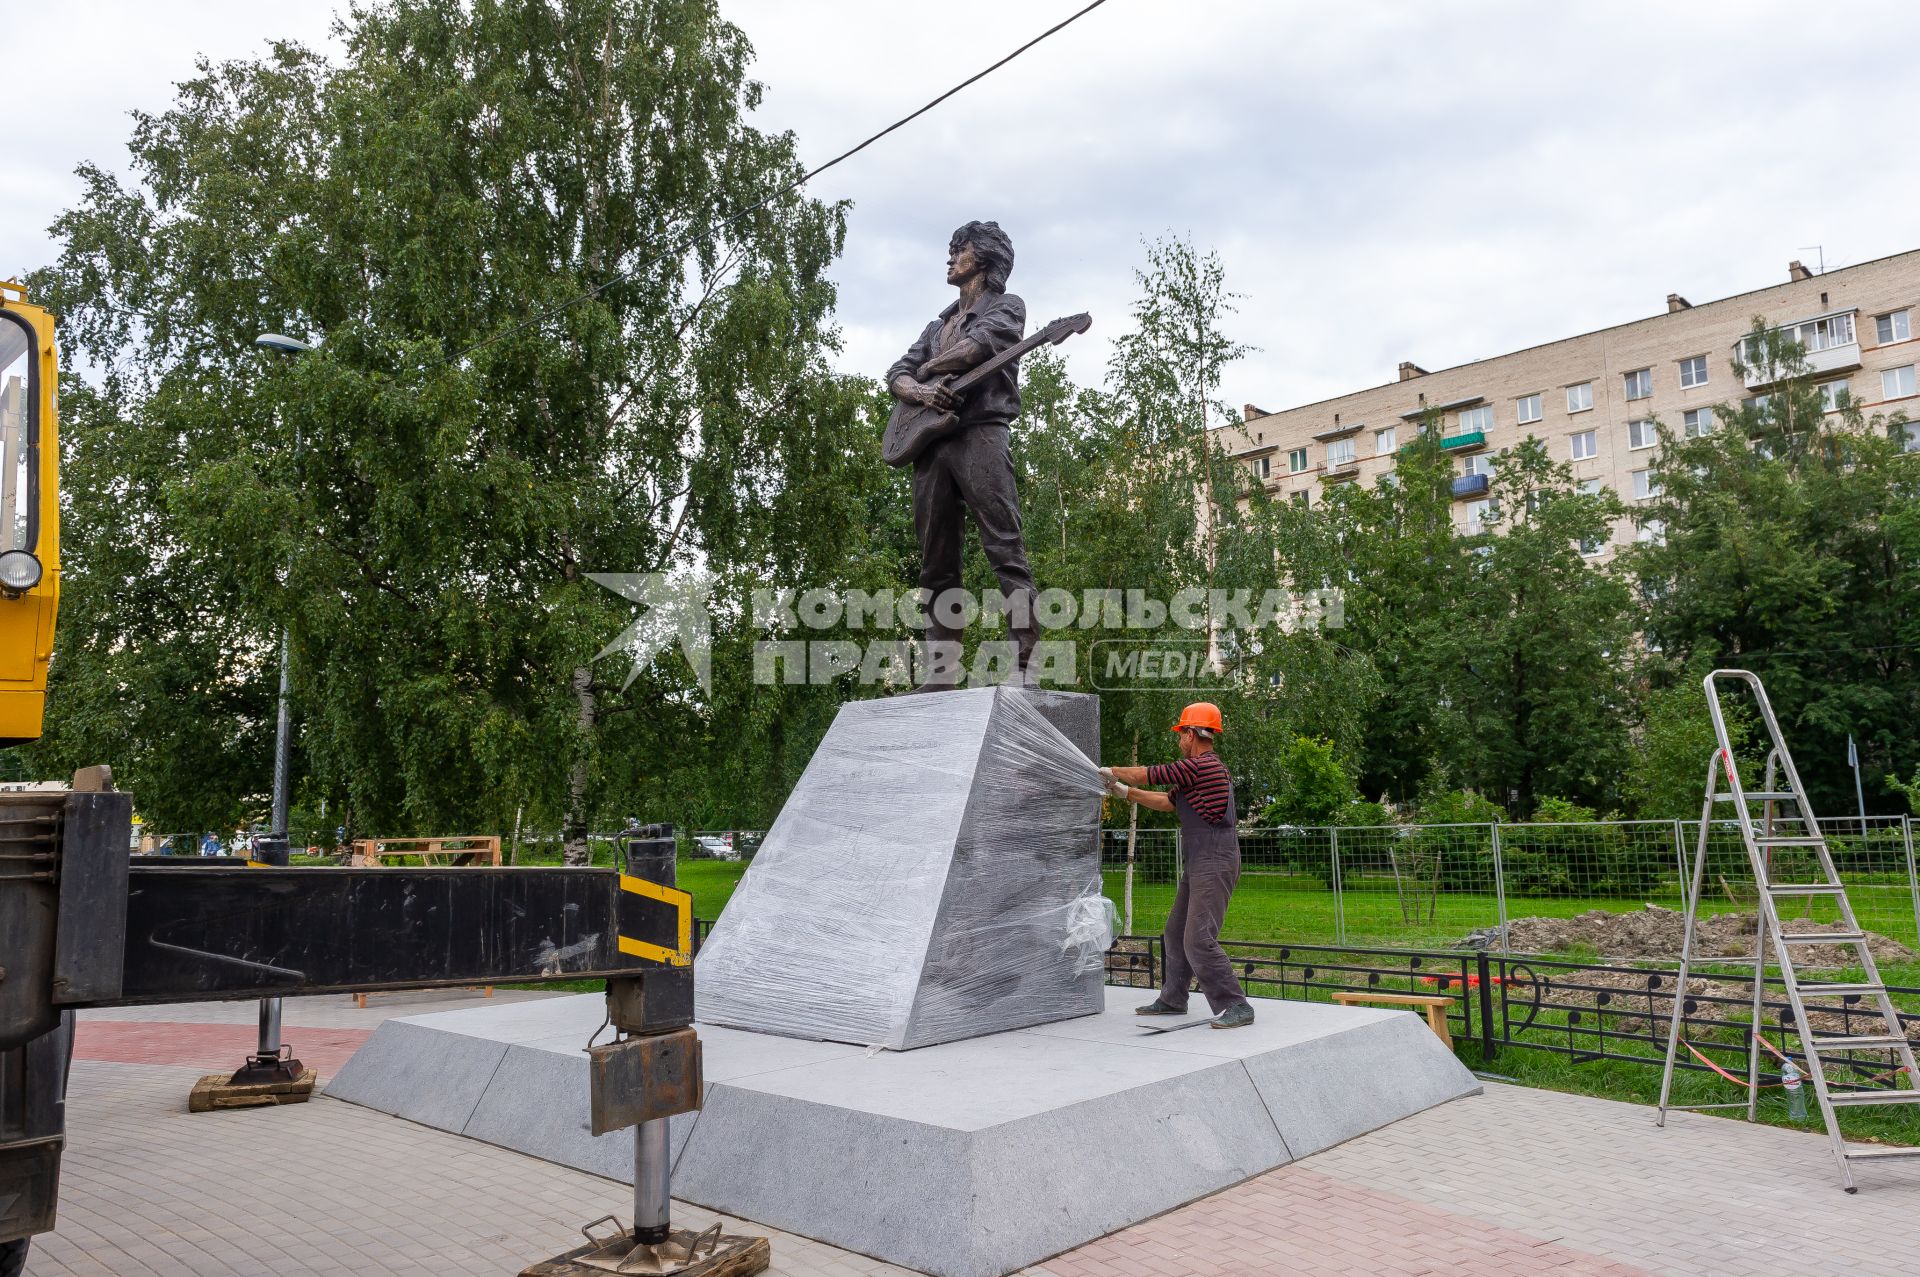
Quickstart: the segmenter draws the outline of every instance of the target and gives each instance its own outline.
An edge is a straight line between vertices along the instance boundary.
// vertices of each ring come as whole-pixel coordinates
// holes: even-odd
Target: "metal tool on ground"
[[[1148,1034],[1161,1034],[1193,1028],[1212,1023],[1212,1017],[1202,1017],[1197,1019],[1187,1021],[1177,1024],[1161,1026],[1143,1026],[1144,1032]]]
[[[589,1045],[590,1127],[595,1136],[634,1126],[634,1224],[630,1231],[609,1215],[583,1226],[586,1244],[523,1270],[522,1277],[588,1277],[606,1273],[698,1277],[743,1277],[766,1270],[771,1258],[767,1239],[724,1234],[717,1223],[702,1232],[672,1227],[670,1118],[700,1109],[704,1093],[701,1046],[694,1027],[694,972],[691,962],[691,897],[675,887],[675,843],[671,824],[634,829],[628,837],[622,886],[622,952],[663,962],[643,979],[610,978],[607,982],[607,1021],[619,1036],[609,1045]],[[676,911],[675,948],[627,938],[625,919],[663,905]],[[612,1223],[612,1236],[595,1236],[594,1228]]]
[[[1765,978],[1769,952],[1775,956],[1791,1009],[1792,1022],[1782,1027],[1799,1036],[1801,1052],[1845,1191],[1855,1193],[1852,1162],[1920,1156],[1920,1148],[1849,1148],[1837,1126],[1836,1107],[1920,1104],[1920,1074],[1905,1026],[1879,973],[1867,936],[1855,914],[1759,676],[1745,670],[1713,670],[1703,681],[1717,741],[1708,768],[1699,837],[1687,897],[1683,945],[1664,1062],[1657,1124],[1663,1126],[1668,1110],[1746,1107],[1748,1120],[1755,1120]],[[1716,804],[1730,804],[1751,868],[1759,897],[1748,1049],[1748,1096],[1742,1101],[1684,1106],[1669,1103],[1686,1002],[1695,926]],[[1769,743],[1762,790],[1745,790],[1720,698],[1721,681],[1743,685],[1752,695]],[[1906,1074],[1905,1087],[1832,1087],[1822,1065],[1823,1056],[1837,1056],[1848,1062],[1863,1051],[1886,1052],[1892,1059],[1891,1075]],[[1850,946],[1865,978],[1847,982],[1803,982],[1795,968],[1794,946],[1812,944]],[[1828,931],[1802,922],[1792,931],[1780,919],[1781,900],[1829,899],[1837,908],[1840,930]],[[1810,851],[1820,875],[1817,881],[1783,882],[1774,880],[1774,851],[1784,848]],[[1812,998],[1853,998],[1869,1001],[1871,1009],[1810,1003]],[[1858,1016],[1878,1016],[1879,1031],[1857,1034],[1849,1022]],[[1821,1021],[1838,1017],[1844,1026],[1838,1034],[1821,1032]]]

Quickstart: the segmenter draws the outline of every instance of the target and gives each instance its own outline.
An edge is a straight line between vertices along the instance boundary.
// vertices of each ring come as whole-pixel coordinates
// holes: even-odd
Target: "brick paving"
[[[1661,1131],[1647,1107],[1488,1082],[1486,1095],[1445,1104],[1028,1269],[1028,1277],[1189,1274],[1405,1274],[1530,1273],[1678,1277],[1822,1277],[1829,1274],[1907,1277],[1920,1270],[1920,1160],[1857,1165],[1858,1195],[1840,1191],[1824,1136],[1698,1114],[1674,1113]]]
[[[1382,1274],[1463,1277],[1551,1272],[1562,1277],[1647,1277],[1643,1269],[1578,1251],[1524,1231],[1504,1228],[1468,1216],[1413,1203],[1395,1194],[1302,1167],[1275,1172],[1091,1244],[1028,1272],[1056,1277],[1098,1277],[1135,1272],[1220,1277],[1249,1273]]]
[[[1140,1277],[1381,1274],[1414,1277],[1550,1273],[1573,1277],[1730,1277],[1913,1274],[1920,1266],[1920,1161],[1861,1166],[1858,1196],[1838,1191],[1823,1137],[1695,1114],[1676,1114],[1662,1132],[1644,1107],[1489,1083],[1486,1095],[1442,1106],[1029,1268],[1025,1277]],[[632,1208],[626,1186],[332,1100],[253,1112],[185,1114],[185,1093],[212,1053],[218,1066],[251,1043],[251,1003],[91,1012],[83,1022],[71,1093],[61,1227],[35,1244],[30,1277],[462,1272],[505,1274],[574,1245],[582,1221]],[[477,995],[452,993],[378,999],[362,1010],[343,997],[289,1000],[286,1035],[308,1059],[326,1059],[388,1016],[477,1003]],[[727,1225],[773,1238],[775,1274],[846,1277],[907,1271],[754,1224]],[[680,1205],[679,1221],[704,1227],[711,1213]]]
[[[59,1226],[36,1240],[27,1269],[29,1277],[331,1277],[348,1274],[504,1275],[579,1244],[579,1225],[610,1212],[631,1219],[632,1197],[629,1187],[320,1096],[303,1106],[187,1115],[184,1101],[197,1069],[78,1061],[73,1068]],[[770,1229],[729,1221],[727,1227],[771,1237],[777,1274],[818,1277],[906,1273],[899,1269]],[[684,1204],[676,1207],[676,1223],[705,1228],[716,1215]]]
[[[257,1045],[257,1024],[83,1021],[76,1026],[74,1053],[75,1060],[162,1065],[188,1065],[207,1069],[238,1068]],[[318,1028],[298,1026],[282,1034],[302,1063],[324,1076],[336,1071],[372,1033],[362,1028]]]

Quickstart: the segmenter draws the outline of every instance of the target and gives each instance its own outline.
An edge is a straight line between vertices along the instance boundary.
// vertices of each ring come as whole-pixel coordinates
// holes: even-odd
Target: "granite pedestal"
[[[1406,1012],[1258,999],[1252,1028],[1147,1034],[1131,1009],[1151,992],[1107,988],[1100,1014],[896,1053],[702,1025],[707,1087],[704,1110],[672,1119],[675,1197],[941,1277],[996,1277],[1450,1099],[1479,1092],[1478,1085],[1417,1016]],[[632,1133],[594,1137],[588,1132],[586,1040],[604,1018],[604,999],[584,995],[388,1020],[326,1087],[329,1095],[611,1178],[631,1179]]]

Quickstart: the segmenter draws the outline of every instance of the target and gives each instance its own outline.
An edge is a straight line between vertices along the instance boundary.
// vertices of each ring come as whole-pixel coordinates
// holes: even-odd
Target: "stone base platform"
[[[1250,1028],[1149,1034],[1131,1008],[1152,996],[1147,991],[1108,989],[1102,1014],[898,1053],[702,1026],[707,1092],[703,1111],[672,1119],[675,1197],[942,1277],[996,1277],[1451,1099],[1480,1092],[1480,1086],[1417,1016],[1407,1012],[1255,999],[1256,1023]],[[632,1133],[593,1137],[588,1130],[586,1041],[603,1020],[604,998],[584,995],[388,1020],[326,1086],[328,1095],[610,1178],[631,1179]]]

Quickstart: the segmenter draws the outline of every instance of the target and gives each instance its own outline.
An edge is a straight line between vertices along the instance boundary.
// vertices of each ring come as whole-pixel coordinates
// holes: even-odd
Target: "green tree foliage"
[[[1637,700],[1637,719],[1632,746],[1632,763],[1622,771],[1621,797],[1628,814],[1637,819],[1697,819],[1701,811],[1709,760],[1718,748],[1701,680],[1714,665],[1711,659],[1699,655],[1684,667],[1653,655],[1643,663],[1643,681]],[[1755,721],[1750,706],[1730,697],[1721,701],[1736,753],[1752,771]],[[1743,781],[1757,787],[1760,777],[1743,772]]]
[[[704,0],[591,0],[558,8],[525,0],[458,6],[388,0],[347,17],[340,63],[284,43],[262,60],[202,66],[166,114],[137,119],[130,184],[87,166],[85,199],[56,224],[67,249],[38,285],[66,321],[69,346],[102,372],[98,405],[77,416],[70,456],[114,450],[120,468],[77,466],[70,504],[99,512],[78,525],[51,714],[91,707],[46,744],[48,762],[108,758],[183,793],[258,739],[276,626],[292,626],[307,784],[344,799],[361,829],[504,827],[518,807],[565,825],[576,858],[590,818],[671,786],[692,742],[751,740],[768,706],[729,686],[709,701],[664,662],[623,691],[624,668],[592,659],[630,612],[586,573],[671,571],[699,561],[722,582],[718,612],[739,618],[749,582],[831,584],[861,556],[878,487],[866,388],[828,374],[833,292],[824,272],[843,242],[844,209],[776,192],[800,172],[793,137],[756,131],[748,41]],[[240,767],[180,806],[180,819],[209,815],[259,783]],[[315,353],[269,364],[248,343],[263,329],[323,337]],[[114,583],[163,567],[144,629]],[[786,758],[777,738],[747,752],[754,767]],[[176,687],[216,702],[212,719],[174,698]],[[664,252],[677,236],[705,227],[687,252]],[[111,652],[112,633],[141,636],[129,651]],[[113,706],[102,678],[135,694]],[[134,538],[108,510],[142,521]]]
[[[1525,811],[1549,794],[1603,800],[1612,794],[1625,758],[1626,668],[1633,632],[1632,597],[1623,578],[1585,563],[1578,547],[1604,539],[1622,507],[1612,495],[1578,492],[1568,466],[1552,461],[1540,441],[1529,436],[1499,458],[1491,490],[1497,510],[1486,532],[1470,539],[1452,652],[1458,662],[1441,726],[1455,774],[1481,788],[1509,794],[1513,805]]]
[[[1352,823],[1357,808],[1362,806],[1355,779],[1349,767],[1340,759],[1331,740],[1296,734],[1276,759],[1277,794],[1258,817],[1261,825],[1297,825],[1326,826]]]
[[[1762,675],[1817,811],[1842,812],[1854,805],[1845,738],[1855,735],[1868,777],[1905,773],[1920,764],[1920,738],[1912,730],[1920,702],[1920,524],[1913,457],[1903,453],[1902,422],[1868,417],[1849,400],[1828,412],[1800,346],[1757,319],[1738,370],[1768,387],[1751,401],[1721,407],[1713,433],[1689,439],[1664,431],[1657,464],[1662,493],[1638,511],[1643,525],[1660,533],[1627,556],[1646,596],[1644,624],[1649,643],[1676,662],[1745,668]]]
[[[1089,591],[1131,592],[1165,603],[1188,591],[1200,591],[1203,625],[1183,630],[1167,619],[1142,630],[1104,613],[1076,629],[1045,636],[1075,640],[1081,686],[1102,690],[1105,757],[1127,759],[1137,737],[1144,761],[1172,755],[1170,725],[1188,700],[1213,699],[1223,703],[1228,725],[1221,749],[1237,779],[1242,809],[1250,814],[1281,789],[1282,754],[1300,732],[1354,741],[1374,688],[1368,669],[1354,670],[1340,641],[1311,628],[1246,630],[1210,609],[1214,591],[1255,599],[1289,586],[1274,512],[1242,467],[1227,461],[1210,426],[1227,415],[1216,397],[1221,369],[1247,349],[1220,332],[1233,307],[1220,261],[1180,239],[1148,243],[1130,328],[1117,338],[1105,385],[1097,390],[1075,388],[1057,358],[1038,351],[1023,363],[1023,415],[1014,432],[1030,556],[1041,588],[1065,590],[1083,603]],[[1215,672],[1198,685],[1119,679],[1112,658],[1148,646],[1208,657]],[[984,589],[992,579],[978,555],[969,578]]]
[[[1463,537],[1453,524],[1453,465],[1440,448],[1438,419],[1432,419],[1399,458],[1390,483],[1331,487],[1317,507],[1281,510],[1285,556],[1301,584],[1342,588],[1346,620],[1336,639],[1355,655],[1349,664],[1374,674],[1379,695],[1363,716],[1362,787],[1403,800],[1428,787],[1436,772],[1528,807],[1543,793],[1567,793],[1598,801],[1614,784],[1624,740],[1624,656],[1630,646],[1633,614],[1630,590],[1614,575],[1593,569],[1578,553],[1581,543],[1602,538],[1620,507],[1611,496],[1578,492],[1567,467],[1553,462],[1532,437],[1498,457],[1491,489],[1494,508],[1480,531]]]

